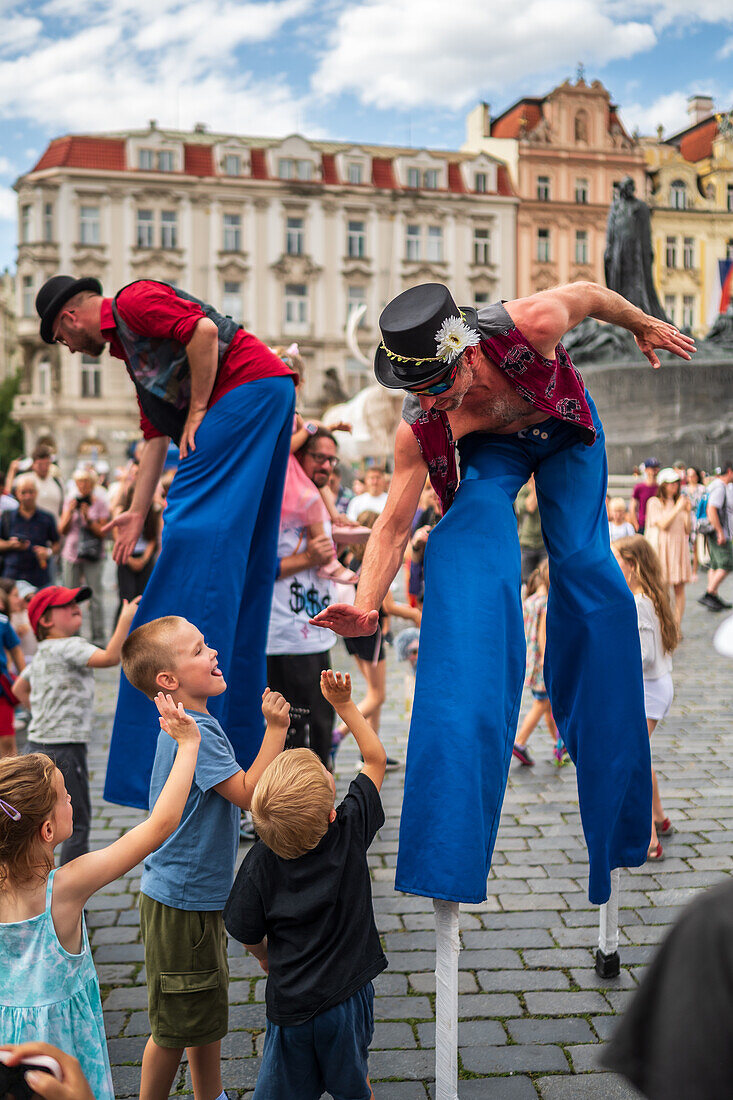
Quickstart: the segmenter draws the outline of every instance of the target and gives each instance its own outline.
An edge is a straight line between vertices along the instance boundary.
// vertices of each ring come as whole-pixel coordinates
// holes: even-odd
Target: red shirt
[[[139,281],[123,289],[116,299],[116,306],[125,323],[135,332],[155,338],[174,339],[185,346],[190,342],[197,324],[205,315],[199,304],[179,297],[171,287],[161,283],[150,281]],[[269,377],[286,376],[297,378],[297,374],[253,334],[240,328],[235,335],[220,365],[208,403],[208,409],[229,391],[245,383]],[[112,310],[112,299],[104,297],[101,309],[101,328],[103,336],[108,340],[111,354],[122,361],[126,359],[122,345],[116,333],[116,327]],[[140,409],[140,426],[145,439],[160,437],[164,434],[157,430]]]

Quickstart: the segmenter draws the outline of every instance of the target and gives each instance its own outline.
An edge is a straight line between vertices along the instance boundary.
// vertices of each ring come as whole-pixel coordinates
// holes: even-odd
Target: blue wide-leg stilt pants
[[[227,393],[208,410],[195,436],[196,448],[181,463],[172,484],[165,513],[161,551],[135,617],[133,628],[164,615],[179,615],[191,621],[218,652],[218,662],[228,686],[224,694],[209,701],[210,712],[218,718],[233,745],[239,763],[246,768],[259,750],[264,730],[260,699],[266,683],[265,646],[275,574],[281,500],[292,431],[294,388],[289,376],[252,381]],[[152,702],[132,687],[122,673],[111,742],[104,796],[109,801],[148,809],[150,777],[159,729],[157,710]]]
[[[610,894],[610,869],[644,863],[651,830],[651,761],[644,706],[640,647],[635,603],[610,550],[606,509],[607,469],[603,428],[587,393],[598,436],[592,447],[583,445],[571,427],[553,418],[513,435],[474,433],[460,441],[461,483],[452,506],[428,539],[425,560],[425,595],[415,693],[409,739],[396,880],[397,890],[438,898],[476,903],[484,899],[512,751],[525,671],[525,646],[520,595],[520,555],[513,501],[520,488],[534,471],[543,530],[550,566],[545,675],[555,720],[576,766],[581,816],[590,858],[589,899],[603,904]]]

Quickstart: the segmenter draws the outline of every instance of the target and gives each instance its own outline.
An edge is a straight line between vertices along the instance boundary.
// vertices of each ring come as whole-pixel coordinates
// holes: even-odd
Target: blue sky
[[[713,94],[717,108],[733,108],[733,0],[557,0],[451,0],[162,0],[0,0],[4,29],[0,49],[0,268],[15,265],[16,205],[12,181],[30,168],[51,137],[70,132],[90,132],[142,126],[155,117],[161,125],[188,128],[200,120],[212,129],[277,136],[297,131],[312,137],[457,148],[463,140],[465,114],[480,99],[488,100],[495,115],[522,95],[542,95],[584,63],[587,80],[601,79],[620,106],[626,126],[651,134],[661,122],[668,134],[686,125],[686,97],[696,93]]]

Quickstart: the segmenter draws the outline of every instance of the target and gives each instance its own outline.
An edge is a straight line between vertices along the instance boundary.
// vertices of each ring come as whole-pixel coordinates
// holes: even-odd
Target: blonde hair
[[[133,630],[123,644],[121,654],[122,669],[131,684],[152,699],[160,690],[156,680],[158,674],[163,671],[175,671],[177,656],[174,646],[175,632],[186,620],[178,616],[166,616],[154,620]]]
[[[38,872],[38,858],[37,843],[40,826],[51,816],[57,801],[57,793],[54,787],[55,763],[42,752],[0,759],[0,798],[21,814],[16,822],[4,810],[0,810],[0,888],[4,888],[8,881],[19,884],[28,883]],[[49,863],[45,870],[50,871],[53,863]]]
[[[613,549],[630,565],[635,569],[642,591],[652,602],[660,624],[663,645],[666,653],[671,653],[676,647],[679,641],[679,631],[672,611],[667,585],[663,578],[661,563],[659,557],[645,537],[641,535],[635,535],[616,540],[613,544]]]
[[[626,501],[621,497],[616,497],[610,499],[608,506],[610,510],[617,508],[623,508],[625,513],[627,509]]]
[[[254,825],[263,842],[276,854],[285,859],[295,859],[315,848],[328,829],[330,812],[334,806],[333,790],[319,758],[311,749],[295,748],[282,752],[264,771],[256,786],[252,800],[251,811]]]

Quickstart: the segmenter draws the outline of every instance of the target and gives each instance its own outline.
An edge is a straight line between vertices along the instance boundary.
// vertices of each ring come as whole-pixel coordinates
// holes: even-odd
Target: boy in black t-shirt
[[[368,1049],[373,1033],[373,978],[387,967],[374,920],[366,852],[385,819],[379,795],[387,759],[382,743],[351,700],[350,676],[324,670],[320,688],[354,736],[365,762],[342,803],[336,809],[334,779],[311,749],[297,748],[284,753],[265,770],[254,791],[251,813],[262,843],[255,844],[241,865],[224,911],[225,928],[255,956],[268,976],[266,991],[267,1027],[262,1064],[253,1100],[317,1100],[324,1092],[356,1100],[374,1100],[368,1076]]]

